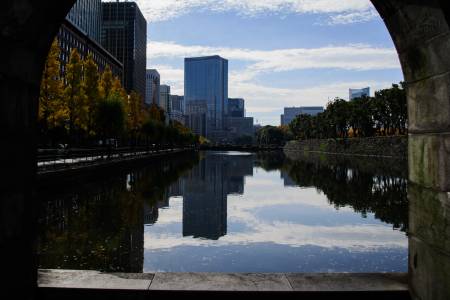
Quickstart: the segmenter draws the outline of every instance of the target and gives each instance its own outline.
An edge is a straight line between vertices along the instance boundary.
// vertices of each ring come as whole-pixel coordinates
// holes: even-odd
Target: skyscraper
[[[87,36],[99,43],[101,38],[102,18],[102,5],[101,0],[77,0],[69,13],[66,18],[67,19],[80,29],[85,32]]]
[[[143,97],[146,97],[146,54],[147,32],[147,23],[143,15],[138,6],[135,2],[120,2],[108,2],[102,3],[103,18],[102,29],[102,36],[101,38],[103,46],[119,60],[123,63],[124,69],[124,73],[123,84],[128,93],[135,91]]]
[[[365,96],[366,97],[370,97],[370,87],[366,87],[368,88],[356,89],[349,89],[349,99],[350,101],[356,99],[356,98],[360,98]]]
[[[200,134],[214,141],[219,140],[224,136],[224,120],[227,113],[228,87],[228,61],[218,56],[208,56],[210,57],[185,58],[185,102],[187,119],[188,125],[194,133]]]
[[[148,105],[153,104],[160,105],[160,75],[158,71],[154,69],[148,69],[146,72],[146,92],[145,103]]]

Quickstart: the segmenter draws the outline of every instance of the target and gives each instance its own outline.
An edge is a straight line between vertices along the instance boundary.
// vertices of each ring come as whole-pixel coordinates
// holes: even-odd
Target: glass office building
[[[224,131],[224,120],[227,113],[228,89],[228,61],[218,56],[208,56],[210,57],[188,58],[185,59],[185,101],[187,120],[188,125],[195,133],[200,134],[212,140],[220,139]]]
[[[128,93],[134,91],[140,94],[144,98],[146,95],[146,58],[147,36],[147,23],[141,11],[135,2],[102,2],[103,21],[102,26],[102,45],[122,63],[124,67],[124,73],[123,84]]]
[[[69,20],[80,29],[85,32],[86,35],[97,42],[100,43],[102,23],[102,5],[101,0],[77,0],[73,7],[69,13],[66,18]]]
[[[357,98],[366,97],[370,97],[370,87],[366,87],[368,88],[356,89],[349,89],[349,99],[350,101],[355,99]]]
[[[318,106],[317,107],[313,106],[308,107],[304,106],[306,107],[285,107],[284,109],[284,113],[281,117],[281,125],[288,125],[298,116],[304,114],[314,116],[324,112],[324,107]]]

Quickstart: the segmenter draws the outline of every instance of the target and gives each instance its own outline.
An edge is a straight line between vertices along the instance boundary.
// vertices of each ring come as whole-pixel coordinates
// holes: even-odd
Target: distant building
[[[169,111],[170,111],[169,116],[170,120],[174,120],[179,122],[184,125],[185,124],[184,111],[184,97],[182,96],[172,95],[170,96]]]
[[[245,103],[244,99],[236,98],[229,98],[228,101],[228,116],[231,117],[245,117]]]
[[[159,103],[159,107],[162,108],[168,115],[170,112],[170,105],[169,107],[170,99],[170,95],[171,91],[170,90],[170,86],[166,85],[160,85]]]
[[[184,113],[184,96],[172,95],[170,97],[170,110],[173,111],[179,111],[183,113]]]
[[[122,63],[124,67],[123,85],[127,92],[135,91],[144,98],[146,95],[146,62],[147,32],[147,23],[141,11],[135,2],[118,2],[102,2],[102,9],[103,19],[101,41],[102,45]]]
[[[305,114],[313,116],[315,116],[320,113],[324,112],[324,108],[322,107],[288,107],[284,108],[284,113],[281,117],[281,125],[288,125],[299,115]]]
[[[349,99],[350,101],[355,99],[357,98],[366,97],[370,97],[370,87],[366,87],[368,88],[356,89],[349,89]]]
[[[187,125],[196,133],[201,134],[213,141],[221,140],[226,134],[224,126],[224,122],[227,114],[228,86],[228,61],[218,56],[207,56],[209,57],[185,58],[185,99]]]
[[[154,104],[159,106],[160,100],[160,75],[158,71],[154,69],[149,69],[147,70],[146,71],[146,92],[145,103],[148,105]]]
[[[227,122],[228,140],[232,142],[238,138],[245,136],[249,136],[253,138],[254,136],[254,119],[251,117],[228,117],[226,118]]]

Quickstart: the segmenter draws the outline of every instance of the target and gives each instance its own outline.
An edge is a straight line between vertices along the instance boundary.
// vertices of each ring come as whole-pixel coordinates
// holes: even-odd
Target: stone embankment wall
[[[319,153],[338,154],[358,156],[364,156],[391,157],[400,158],[406,160],[408,155],[408,136],[395,136],[393,137],[383,137],[361,138],[337,139],[333,139],[292,141],[287,143],[284,149],[285,153],[296,153],[300,152],[304,153],[313,152]]]

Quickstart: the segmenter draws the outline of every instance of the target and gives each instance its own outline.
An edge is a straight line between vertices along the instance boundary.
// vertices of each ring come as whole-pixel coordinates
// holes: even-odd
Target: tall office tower
[[[102,5],[101,0],[77,0],[73,7],[69,13],[66,18],[70,21],[76,26],[83,31],[84,31],[87,36],[99,43],[100,43],[102,23]]]
[[[57,36],[61,52],[60,56],[61,66],[61,77],[65,79],[66,65],[69,61],[72,49],[76,49],[82,58],[85,58],[88,54],[92,54],[94,60],[101,72],[107,67],[111,69],[114,75],[118,77],[122,81],[123,69],[123,64],[104,48],[100,45],[100,38],[102,22],[102,7],[101,0],[78,0],[74,6],[66,17],[61,26]]]
[[[185,58],[185,104],[187,120],[187,125],[193,132],[204,136],[211,140],[216,141],[221,140],[225,134],[224,127],[224,120],[227,113],[228,87],[228,61],[218,56],[208,56],[210,57]]]
[[[229,98],[228,101],[228,116],[231,117],[245,117],[245,103],[244,99],[236,98]]]
[[[146,97],[146,53],[147,31],[147,23],[143,15],[138,6],[135,2],[120,2],[106,2],[102,3],[103,18],[102,29],[102,45],[120,61],[124,64],[124,73],[123,84],[128,93],[132,91],[139,93],[142,97]]]
[[[368,88],[356,89],[349,89],[349,99],[350,101],[355,99],[357,98],[366,97],[370,97],[370,87],[366,87]]]
[[[155,104],[159,106],[160,104],[160,75],[158,71],[154,69],[148,69],[146,72],[146,92],[145,103],[148,105]]]
[[[171,91],[170,90],[170,86],[166,85],[160,85],[160,100],[159,107],[163,109],[166,113],[170,113],[170,95]]]

